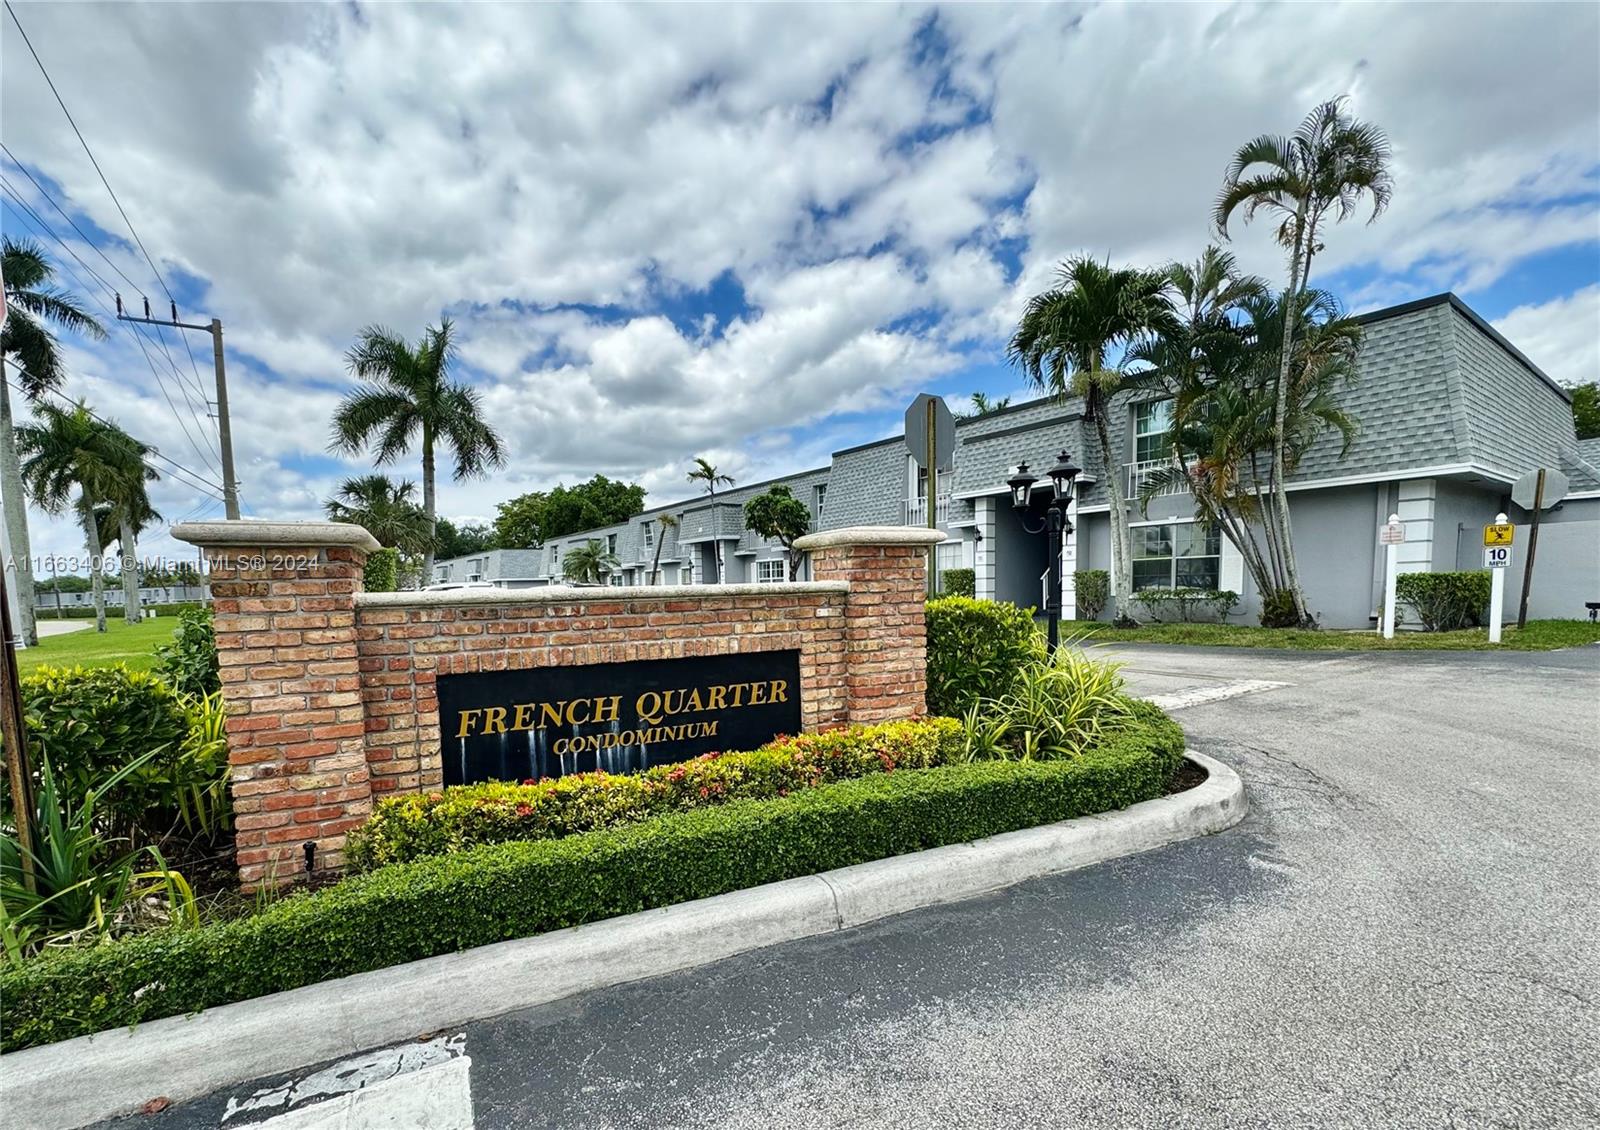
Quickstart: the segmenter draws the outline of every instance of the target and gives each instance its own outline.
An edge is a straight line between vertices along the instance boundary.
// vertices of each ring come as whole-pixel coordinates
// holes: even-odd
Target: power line
[[[198,473],[165,455],[155,448],[150,448],[147,454],[161,460],[172,468],[167,473],[181,480],[186,485],[220,501],[221,486],[207,481]],[[44,390],[74,408],[82,407],[91,418],[108,427],[121,427],[58,390],[48,387]],[[26,398],[27,390],[16,380],[8,380],[8,384]],[[161,473],[142,456],[141,461],[147,468]]]
[[[52,238],[99,283],[105,291],[115,297],[114,289],[24,201],[12,185],[0,176],[0,186],[35,224],[38,230]],[[215,465],[207,453],[196,440],[172,400],[159,370],[146,347],[146,338],[136,325],[129,325],[163,396],[188,441],[202,461],[213,473],[217,473]],[[211,436],[189,396],[180,371],[162,342],[162,347],[191,417],[200,429],[200,434],[211,440]],[[62,265],[81,287],[90,290],[70,267],[63,263]],[[202,392],[201,403],[207,403]]]
[[[119,275],[141,297],[145,296],[144,288],[129,276],[112,260],[105,253],[62,206],[39,182],[28,169],[2,141],[0,148],[11,161],[29,180],[42,197],[54,207],[79,235],[89,247],[96,251],[109,267]]]
[[[59,106],[62,110],[90,161],[132,235],[135,242],[172,305],[176,307],[175,299],[159,269],[150,255],[136,229],[110,184],[76,122],[72,116],[15,12],[10,0],[5,0],[5,6],[35,62],[39,68]],[[199,383],[198,370],[187,340],[183,338],[197,387]]]

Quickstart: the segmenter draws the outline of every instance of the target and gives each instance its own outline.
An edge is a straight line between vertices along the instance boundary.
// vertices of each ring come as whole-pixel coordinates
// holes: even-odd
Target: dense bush
[[[375,593],[395,592],[398,584],[399,558],[398,550],[393,548],[381,548],[369,554],[364,564],[364,591]]]
[[[1396,578],[1396,599],[1411,604],[1426,631],[1450,631],[1481,625],[1490,599],[1491,573],[1487,570],[1466,572],[1439,572],[1403,574]]]
[[[40,668],[20,680],[30,748],[36,762],[48,756],[62,794],[77,798],[137,757],[153,754],[138,771],[123,778],[101,804],[120,830],[145,818],[149,809],[173,806],[170,784],[181,758],[181,747],[189,726],[184,704],[170,686],[154,675],[118,665],[106,667]]]
[[[950,596],[927,601],[927,706],[931,714],[962,717],[979,698],[999,698],[1010,690],[1020,669],[1041,654],[1042,644],[1030,612],[1011,604]]]
[[[201,1009],[368,970],[863,862],[1122,807],[1163,794],[1183,751],[1182,732],[1168,720],[1144,711],[1145,721],[1076,759],[1057,762],[992,762],[868,776],[771,800],[747,800],[561,839],[491,845],[378,870],[314,893],[293,895],[248,918],[189,930],[168,930],[89,948],[53,954],[0,973],[0,996],[6,1001],[5,1051]]]
[[[1258,618],[1261,626],[1269,628],[1295,628],[1301,626],[1297,603],[1291,590],[1283,589],[1263,594],[1261,607]]]
[[[82,607],[65,605],[58,611],[53,604],[53,594],[41,594],[36,611],[37,620],[44,621],[59,619],[93,619],[96,614],[92,605]],[[141,610],[154,613],[158,618],[177,616],[186,611],[206,607],[198,602],[173,602],[164,604],[144,605]],[[121,616],[123,606],[108,602],[106,606],[107,616]]]
[[[1089,620],[1097,620],[1103,611],[1109,599],[1110,591],[1110,580],[1108,570],[1078,570],[1074,574],[1076,601],[1079,618]]]
[[[1239,594],[1230,590],[1219,590],[1184,587],[1155,587],[1138,590],[1133,597],[1134,601],[1144,606],[1157,621],[1171,615],[1181,622],[1192,622],[1196,611],[1202,608],[1208,609],[1218,622],[1225,621],[1239,603]]]
[[[941,575],[942,593],[946,596],[958,596],[970,598],[975,597],[975,569],[962,567],[945,570]]]
[[[208,609],[196,607],[180,612],[172,643],[157,648],[157,671],[179,695],[203,697],[221,690],[216,642],[211,613]]]
[[[527,783],[494,782],[382,799],[365,825],[351,832],[346,857],[355,871],[489,843],[556,838],[639,821],[671,811],[711,806],[741,799],[770,798],[882,771],[943,765],[962,747],[961,725],[943,718],[916,722],[894,722],[781,739],[753,752],[706,755],[683,763],[658,766],[637,774],[616,775],[597,772]]]

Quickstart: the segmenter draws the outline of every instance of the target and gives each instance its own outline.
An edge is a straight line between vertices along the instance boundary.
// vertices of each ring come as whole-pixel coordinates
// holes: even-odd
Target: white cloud
[[[1593,284],[1565,297],[1538,304],[1519,306],[1494,323],[1495,327],[1555,380],[1568,386],[1600,381],[1600,284]]]

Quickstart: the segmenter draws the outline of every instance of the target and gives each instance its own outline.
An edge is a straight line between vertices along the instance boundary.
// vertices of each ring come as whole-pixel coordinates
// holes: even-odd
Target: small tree
[[[591,539],[584,544],[569,551],[562,560],[563,578],[578,584],[601,584],[605,575],[621,567],[617,557],[606,549],[605,543],[597,539]]]
[[[702,457],[696,457],[694,466],[687,475],[688,481],[692,483],[700,482],[714,506],[717,486],[732,486],[736,483],[733,477],[720,472],[717,467]],[[723,565],[721,543],[720,539],[716,539],[712,542],[717,584],[723,581]]]
[[[791,582],[798,579],[801,555],[794,547],[794,542],[807,533],[810,527],[810,512],[805,504],[793,496],[789,487],[777,484],[763,494],[750,498],[744,505],[744,524],[761,537],[776,540],[785,547],[789,557],[789,578]]]

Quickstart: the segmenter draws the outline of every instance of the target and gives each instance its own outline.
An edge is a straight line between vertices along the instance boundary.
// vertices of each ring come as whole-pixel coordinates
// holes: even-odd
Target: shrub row
[[[63,605],[58,611],[53,602],[53,594],[45,593],[39,596],[36,611],[37,620],[44,622],[56,619],[93,619],[97,614],[92,605],[87,606]],[[199,602],[173,602],[164,604],[142,605],[142,609],[154,611],[159,619],[172,617],[188,610],[201,609],[207,607]],[[114,605],[108,602],[105,609],[108,620],[120,619],[123,615],[123,605]]]
[[[1491,594],[1491,572],[1487,570],[1403,574],[1396,579],[1396,593],[1398,600],[1410,603],[1415,609],[1424,629],[1428,631],[1451,631],[1482,625]]]
[[[943,595],[950,596],[975,597],[976,574],[974,569],[969,567],[958,567],[945,570],[940,574]]]
[[[485,844],[561,837],[637,821],[677,810],[705,807],[741,799],[765,799],[896,768],[926,768],[946,763],[963,744],[962,725],[950,718],[901,721],[779,739],[753,752],[713,754],[632,774],[585,773],[556,779],[522,783],[491,782],[381,800],[366,824],[352,832],[347,843],[347,861],[357,871]]]
[[[1182,732],[1157,712],[1142,711],[1140,723],[1077,759],[1060,762],[991,762],[868,776],[771,800],[747,800],[560,839],[498,844],[381,869],[321,891],[292,896],[249,918],[195,929],[165,931],[45,957],[0,973],[5,1051],[201,1009],[391,965],[817,872],[1116,808],[1161,795],[1182,755]]]
[[[1021,669],[1042,655],[1042,639],[1034,624],[1031,611],[1006,603],[950,596],[929,600],[926,605],[927,649],[927,707],[931,714],[961,717],[980,699],[998,699],[1010,692]]]

